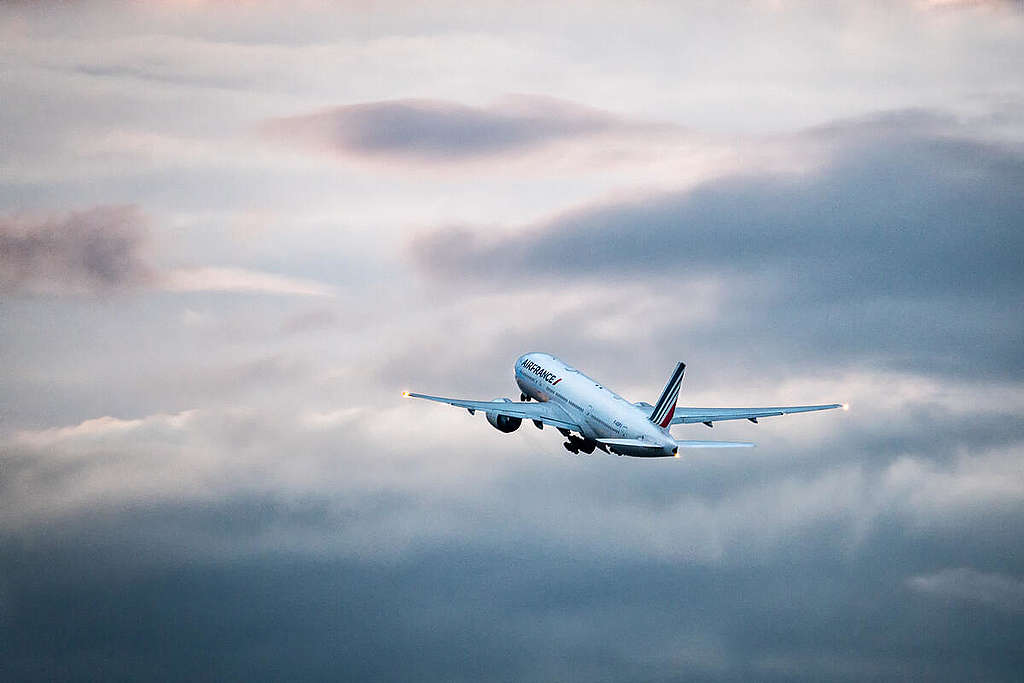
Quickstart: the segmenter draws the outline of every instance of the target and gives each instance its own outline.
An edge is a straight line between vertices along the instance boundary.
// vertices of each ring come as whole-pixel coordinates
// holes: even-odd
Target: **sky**
[[[1020,2],[893,0],[886,2],[365,3],[188,1],[0,4],[0,676],[5,680],[425,680],[452,681],[1017,680],[1024,663],[1024,7]],[[757,449],[689,451],[680,460],[569,456],[552,430],[499,433],[477,414],[400,398],[403,389],[472,399],[517,398],[512,362],[524,351],[550,351],[634,401],[653,401],[678,359],[688,363],[679,404],[729,406],[848,402],[852,410],[674,429],[678,438],[756,440]]]

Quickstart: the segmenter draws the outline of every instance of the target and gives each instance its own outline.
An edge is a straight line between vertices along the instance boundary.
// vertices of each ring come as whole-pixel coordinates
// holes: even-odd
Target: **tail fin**
[[[685,368],[685,363],[679,362],[668,381],[649,418],[652,422],[666,429],[671,423],[676,406],[677,399]]]

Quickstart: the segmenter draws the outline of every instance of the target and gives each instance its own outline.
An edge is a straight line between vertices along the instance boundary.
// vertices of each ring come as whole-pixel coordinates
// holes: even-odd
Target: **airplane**
[[[569,452],[591,454],[597,449],[610,454],[639,457],[679,457],[680,448],[708,448],[753,447],[751,442],[678,440],[668,430],[673,425],[702,423],[710,428],[718,421],[744,419],[756,424],[759,418],[848,407],[844,404],[754,408],[704,408],[682,407],[676,405],[686,363],[678,362],[655,405],[644,402],[631,403],[580,371],[548,353],[530,352],[519,357],[515,364],[515,380],[521,391],[520,403],[506,397],[488,401],[474,401],[404,392],[403,397],[425,399],[467,409],[471,415],[478,411],[484,412],[489,423],[501,432],[510,433],[518,430],[524,420],[531,420],[539,430],[548,425],[554,427],[567,439],[563,445]]]

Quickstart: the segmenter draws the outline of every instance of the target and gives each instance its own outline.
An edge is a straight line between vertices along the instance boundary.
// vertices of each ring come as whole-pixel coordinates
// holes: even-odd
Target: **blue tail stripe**
[[[650,417],[651,423],[660,424],[661,422],[676,403],[685,367],[685,363],[679,362],[664,389]]]

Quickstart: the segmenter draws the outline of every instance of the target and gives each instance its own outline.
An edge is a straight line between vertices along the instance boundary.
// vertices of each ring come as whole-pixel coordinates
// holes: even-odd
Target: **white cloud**
[[[1015,613],[1024,612],[1024,580],[1003,574],[982,572],[971,568],[948,568],[933,573],[914,576],[907,580],[907,585],[916,592],[942,599],[979,603],[998,609]]]
[[[312,411],[302,416],[302,421],[310,427],[318,429],[331,428],[356,420],[363,414],[364,409],[360,407],[348,407],[335,410],[323,411]]]
[[[137,419],[123,419],[107,416],[85,420],[76,425],[40,430],[24,430],[17,433],[16,442],[38,446],[51,446],[64,442],[85,440],[94,441],[112,437],[122,437],[145,426],[158,426],[176,430],[185,428],[195,414],[194,409],[173,414],[159,414]]]
[[[284,276],[270,273],[239,268],[219,267],[203,267],[201,268],[177,269],[169,271],[160,278],[159,287],[168,291],[189,292],[217,291],[228,292],[259,292],[263,293],[329,297],[335,294],[334,287],[308,279]]]
[[[1019,444],[983,453],[962,452],[952,463],[941,465],[929,460],[926,453],[900,458],[886,469],[883,481],[890,499],[896,504],[904,508],[912,524],[927,527],[964,524],[988,515],[997,510],[1024,508],[1024,444]]]

